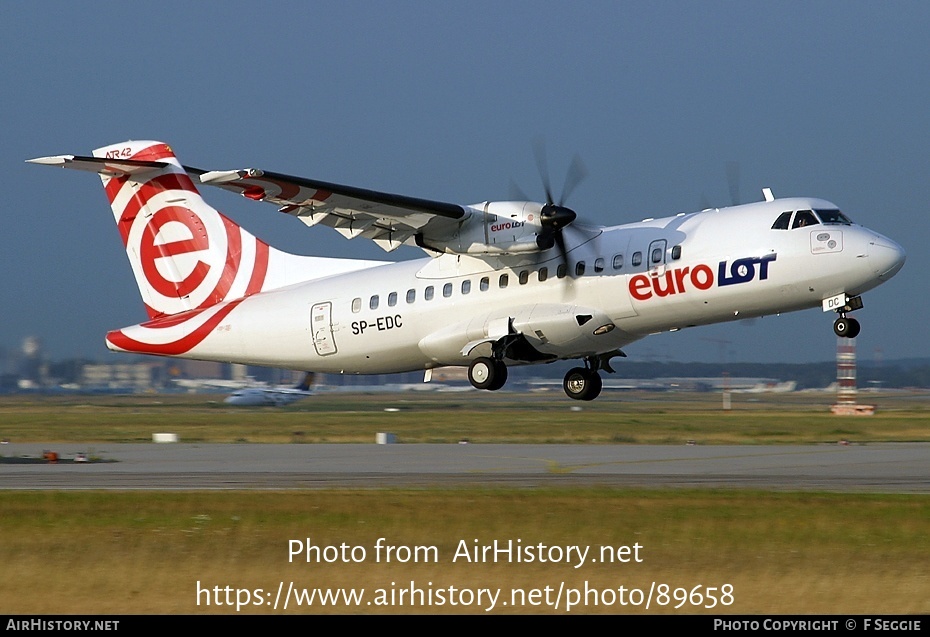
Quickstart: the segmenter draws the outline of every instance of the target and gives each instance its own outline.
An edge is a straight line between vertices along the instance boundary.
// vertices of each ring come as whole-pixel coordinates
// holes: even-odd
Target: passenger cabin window
[[[663,256],[663,248],[654,248],[651,253],[651,264],[658,264],[662,262]]]
[[[357,313],[360,311],[361,307],[361,302],[362,302],[361,298],[355,298],[352,302],[352,311],[353,313]]]
[[[789,229],[789,224],[792,213],[792,211],[788,211],[780,214],[772,226],[772,229],[779,230],[785,230]]]
[[[524,285],[528,282],[529,276],[529,272],[528,270],[524,270],[520,272],[519,277],[519,283],[520,285]]]
[[[479,285],[480,291],[487,291],[489,288],[489,278],[487,277],[483,277],[480,281]]]
[[[564,279],[567,274],[567,265],[563,263],[558,266],[557,271],[557,278],[562,279],[563,277]]]
[[[379,304],[379,296],[377,295],[372,295],[370,299],[370,309],[375,310],[378,308]]]
[[[618,270],[622,269],[623,265],[623,254],[618,254],[613,257],[612,265],[614,270]]]
[[[639,267],[642,263],[642,252],[638,251],[633,253],[631,261],[632,267]]]
[[[443,288],[443,295],[446,299],[447,298],[451,297],[453,289],[453,287],[452,283],[446,283]]]
[[[396,292],[391,292],[388,297],[388,306],[392,307],[396,306],[397,302],[397,296],[398,296]]]
[[[434,296],[434,288],[433,286],[429,286],[425,288],[424,293],[424,298],[427,302],[428,301],[432,300]]]
[[[508,286],[509,280],[509,276],[506,274],[501,274],[499,280],[499,287],[501,288],[505,288]]]
[[[580,261],[576,263],[575,270],[575,275],[580,277],[584,275],[586,266],[584,261]]]
[[[406,301],[409,305],[410,304],[414,303],[416,299],[416,290],[414,289],[409,289],[406,294]]]
[[[538,278],[539,282],[543,282],[547,280],[548,276],[548,270],[546,267],[542,267],[538,272]]]
[[[852,225],[852,221],[837,209],[822,209],[820,210],[815,210],[816,215],[820,218],[821,222],[825,224],[833,224]]]
[[[462,281],[461,288],[461,292],[463,295],[468,294],[470,293],[471,287],[471,281],[466,279],[466,280]]]
[[[675,245],[677,246],[673,246],[671,253],[671,257],[673,260],[677,260],[681,258],[681,251],[682,249],[680,245]]]
[[[811,210],[801,210],[796,213],[792,226],[792,229],[815,225],[819,223]]]
[[[594,272],[599,273],[603,271],[605,266],[605,260],[602,258],[596,258],[594,265]]]

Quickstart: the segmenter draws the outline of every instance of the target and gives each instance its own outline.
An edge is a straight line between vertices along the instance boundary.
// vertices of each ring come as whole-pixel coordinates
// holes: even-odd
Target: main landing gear
[[[562,383],[562,388],[567,396],[576,400],[593,400],[600,395],[603,383],[597,369],[600,369],[600,359],[589,355],[585,360],[585,367],[574,367],[568,371]],[[468,380],[476,389],[499,390],[507,381],[507,366],[501,361],[483,356],[472,361],[468,368]]]
[[[590,356],[585,358],[585,367],[572,368],[565,376],[563,382],[563,388],[567,396],[573,399],[587,401],[594,400],[600,393],[602,389],[602,380],[598,372],[602,367],[608,371],[612,371],[606,362],[609,358]],[[502,361],[487,357],[479,357],[472,362],[468,369],[468,379],[475,388],[495,391],[502,388],[507,379],[507,367]]]
[[[501,361],[486,357],[479,357],[472,362],[468,370],[468,379],[475,388],[495,391],[501,389],[507,380],[507,369],[505,364]]]
[[[578,367],[570,369],[564,378],[563,383],[563,388],[567,396],[573,399],[587,401],[593,400],[600,394],[602,387],[602,379],[596,370],[587,368]]]
[[[862,327],[856,319],[847,317],[847,312],[862,308],[863,304],[860,296],[848,298],[845,306],[836,310],[839,317],[835,321],[833,326],[835,334],[839,337],[848,338],[852,339],[857,337]]]

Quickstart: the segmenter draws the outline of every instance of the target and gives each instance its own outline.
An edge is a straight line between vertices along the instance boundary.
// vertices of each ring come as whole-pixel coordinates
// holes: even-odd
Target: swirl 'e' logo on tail
[[[209,249],[209,239],[199,218],[188,210],[174,206],[159,209],[151,218],[143,233],[139,253],[142,268],[149,285],[162,296],[169,297],[175,293],[182,297],[188,296],[201,285],[209,273],[211,266],[206,262],[198,258],[191,271],[187,276],[179,280],[168,280],[156,266],[156,261],[163,258],[172,261],[189,253],[201,252]],[[168,240],[162,243],[156,243],[161,229],[167,224],[178,223],[185,227],[190,235],[189,239]]]

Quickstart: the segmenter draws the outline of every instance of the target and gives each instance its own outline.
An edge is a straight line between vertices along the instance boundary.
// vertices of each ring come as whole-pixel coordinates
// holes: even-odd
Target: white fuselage
[[[858,295],[891,277],[903,264],[903,250],[892,241],[857,224],[824,224],[781,230],[771,229],[776,218],[785,211],[837,207],[819,199],[782,199],[603,228],[589,228],[576,224],[565,230],[568,253],[567,275],[559,277],[559,250],[494,257],[444,254],[438,257],[378,265],[252,295],[238,302],[199,344],[181,356],[334,373],[387,373],[467,364],[479,354],[489,356],[492,341],[518,331],[545,360],[580,358],[610,352],[652,333],[820,306],[823,300],[835,294]]]

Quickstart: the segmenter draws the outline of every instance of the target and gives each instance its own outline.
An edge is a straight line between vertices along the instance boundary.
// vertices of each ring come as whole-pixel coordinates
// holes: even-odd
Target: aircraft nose
[[[869,262],[880,280],[886,281],[895,275],[902,267],[906,259],[905,251],[899,244],[881,235],[876,235],[870,243],[869,248]]]

